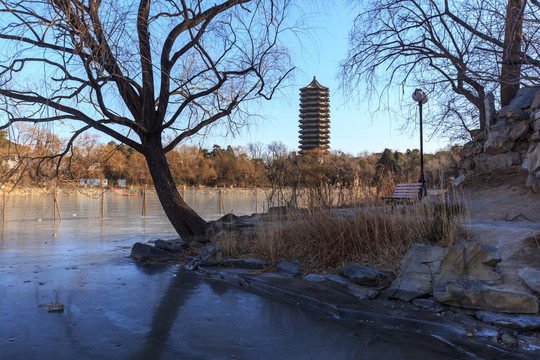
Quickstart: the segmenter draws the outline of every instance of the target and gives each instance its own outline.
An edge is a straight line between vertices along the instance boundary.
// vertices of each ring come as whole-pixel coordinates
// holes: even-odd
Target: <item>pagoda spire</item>
[[[329,88],[321,85],[314,76],[313,81],[305,87],[300,89],[300,132],[300,152],[318,148],[325,150],[329,149],[330,118],[329,103]]]

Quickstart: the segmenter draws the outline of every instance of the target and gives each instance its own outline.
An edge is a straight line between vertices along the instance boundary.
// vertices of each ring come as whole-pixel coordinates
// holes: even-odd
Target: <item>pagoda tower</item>
[[[314,77],[313,81],[305,87],[300,89],[300,128],[299,132],[300,136],[300,153],[309,150],[317,148],[325,150],[329,149],[330,118],[329,109],[329,88],[323,86],[317,82],[316,77]]]

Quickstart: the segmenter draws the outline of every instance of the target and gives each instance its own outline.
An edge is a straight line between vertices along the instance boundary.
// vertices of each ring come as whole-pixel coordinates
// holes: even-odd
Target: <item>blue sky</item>
[[[374,117],[367,100],[367,94],[355,94],[349,101],[339,88],[338,70],[340,62],[345,58],[348,47],[348,34],[352,26],[357,11],[343,0],[335,0],[323,5],[313,5],[310,0],[306,0],[304,10],[312,28],[301,37],[300,41],[284,39],[293,56],[293,62],[297,69],[292,85],[283,90],[281,95],[262,104],[260,112],[265,119],[257,119],[253,124],[236,135],[223,137],[209,136],[200,144],[209,148],[214,144],[239,146],[259,142],[266,144],[276,141],[281,141],[291,150],[298,149],[299,89],[310,83],[315,75],[321,84],[330,88],[331,129],[331,150],[338,150],[354,155],[364,152],[381,152],[386,148],[402,151],[419,147],[419,131],[417,126],[402,130],[402,122],[381,110]],[[434,152],[448,146],[446,142],[436,139],[431,139],[424,134],[424,152]],[[413,101],[409,95],[404,95],[405,106],[409,106],[405,111],[410,111]],[[424,117],[429,116],[429,102],[424,107]],[[417,85],[411,84],[411,94]],[[390,101],[401,101],[397,98]]]

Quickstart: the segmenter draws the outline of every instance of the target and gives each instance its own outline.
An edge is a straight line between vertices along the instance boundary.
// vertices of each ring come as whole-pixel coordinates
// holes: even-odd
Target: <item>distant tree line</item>
[[[353,156],[339,152],[311,151],[301,156],[287,149],[282,143],[274,142],[268,145],[253,142],[244,147],[221,147],[215,144],[211,150],[195,146],[182,145],[167,154],[174,180],[177,185],[198,186],[299,188],[319,189],[322,194],[328,186],[348,188],[359,186],[377,187],[378,192],[385,192],[396,183],[417,181],[419,174],[420,155],[418,150],[408,150],[404,153],[387,149],[380,153],[364,154]],[[15,138],[9,139],[6,132],[0,133],[0,165],[3,176],[1,180],[28,185],[36,185],[54,181],[78,183],[80,178],[108,178],[114,184],[115,179],[125,179],[132,185],[153,185],[144,156],[128,146],[111,141],[105,144],[101,143],[98,137],[89,135],[82,136],[71,146],[71,150],[59,164],[54,160],[55,151],[65,145],[58,137],[42,128],[30,127],[20,127]],[[425,154],[425,173],[428,185],[439,187],[458,174],[458,146],[432,154]]]

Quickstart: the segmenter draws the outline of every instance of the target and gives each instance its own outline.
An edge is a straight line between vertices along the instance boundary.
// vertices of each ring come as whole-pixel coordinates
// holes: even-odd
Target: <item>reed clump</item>
[[[299,211],[291,209],[274,221],[263,220],[253,233],[248,236],[229,234],[218,239],[218,243],[233,257],[264,259],[272,265],[278,260],[300,261],[305,272],[336,273],[350,261],[391,271],[397,270],[399,262],[412,243],[418,243],[443,246],[452,245],[457,239],[467,235],[466,228],[462,225],[465,212],[463,206],[437,202],[424,202],[406,205],[391,205],[374,202],[351,209],[321,208]]]

